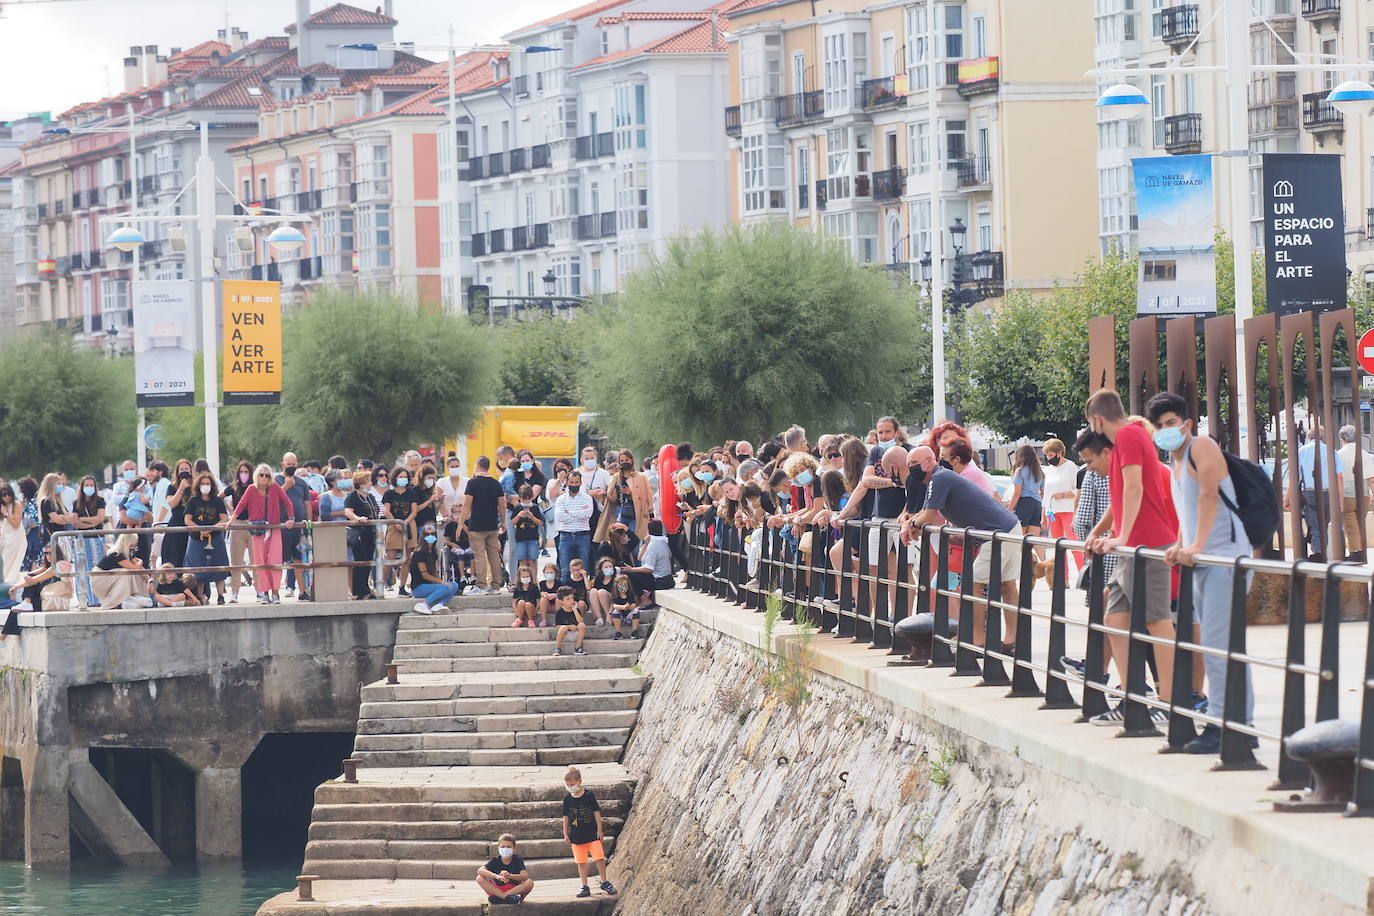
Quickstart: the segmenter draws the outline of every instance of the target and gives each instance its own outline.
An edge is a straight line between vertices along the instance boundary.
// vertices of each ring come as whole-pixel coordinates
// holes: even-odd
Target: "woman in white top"
[[[1043,450],[1045,458],[1042,466],[1045,476],[1043,491],[1046,522],[1045,530],[1049,537],[1075,539],[1072,522],[1077,503],[1079,466],[1068,460],[1064,443],[1055,437],[1044,442]],[[1077,569],[1083,568],[1084,559],[1081,551],[1072,551]],[[1065,575],[1068,582],[1069,569],[1066,562]],[[1045,578],[1049,581],[1049,571],[1044,571]]]

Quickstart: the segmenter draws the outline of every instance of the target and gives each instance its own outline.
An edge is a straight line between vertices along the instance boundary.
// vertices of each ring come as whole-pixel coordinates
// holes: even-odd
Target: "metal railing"
[[[1316,20],[1339,17],[1341,10],[1341,0],[1302,0],[1301,12],[1303,17],[1310,20]]]
[[[780,127],[798,124],[808,120],[823,118],[825,114],[824,95],[823,90],[812,90],[773,97],[775,123]]]
[[[861,107],[867,111],[896,106],[905,103],[905,96],[897,94],[895,84],[895,77],[889,76],[873,79],[864,80],[861,84]]]
[[[724,125],[727,136],[736,137],[740,137],[742,132],[741,115],[741,110],[739,105],[729,106],[724,109]]]
[[[1199,4],[1192,4],[1183,4],[1167,7],[1161,11],[1161,39],[1170,46],[1185,45],[1199,35]]]
[[[1326,100],[1329,90],[1303,94],[1302,99],[1302,123],[1304,128],[1314,131],[1324,130],[1343,129],[1343,114]]]
[[[817,625],[818,632],[903,654],[896,638],[899,623],[917,613],[929,613],[929,646],[912,645],[908,661],[934,668],[952,668],[952,676],[981,677],[981,684],[1010,686],[1009,697],[1043,697],[1042,709],[1081,709],[1079,723],[1108,712],[1110,699],[1120,701],[1121,737],[1164,737],[1166,751],[1179,751],[1197,736],[1197,724],[1220,729],[1219,769],[1264,769],[1252,753],[1259,739],[1280,742],[1275,789],[1302,789],[1310,783],[1309,766],[1288,755],[1288,737],[1308,725],[1309,684],[1315,684],[1314,723],[1340,717],[1341,604],[1350,585],[1359,584],[1359,606],[1368,609],[1374,570],[1364,565],[1199,555],[1193,566],[1180,566],[1175,637],[1152,636],[1146,622],[1147,577],[1172,574],[1160,549],[1117,549],[1117,564],[1135,563],[1127,627],[1107,624],[1104,556],[1089,553],[1086,620],[1067,614],[1069,554],[1084,549],[1083,542],[931,525],[922,530],[914,550],[903,544],[893,521],[847,519],[842,528],[811,524],[798,538],[789,527],[740,530],[708,515],[687,524],[687,586],[763,613],[770,600],[780,600],[782,618]],[[1247,597],[1251,576],[1260,574],[1283,579],[1288,610],[1283,660],[1256,655],[1247,650]],[[1361,681],[1360,737],[1348,815],[1374,816],[1374,618],[1363,622],[1366,657]],[[1195,642],[1194,574],[1203,568],[1231,570],[1225,646]],[[1174,701],[1192,696],[1195,657],[1225,660],[1225,704],[1219,714]],[[1283,684],[1275,729],[1256,727],[1261,699],[1255,694],[1255,718],[1247,720],[1247,667],[1278,672]],[[1006,551],[1019,552],[1014,600],[1000,587],[988,594],[974,580],[977,551],[991,551],[985,570],[1003,570]],[[1145,686],[1149,653],[1163,649],[1174,651],[1168,701]],[[1307,661],[1307,584],[1319,582],[1320,610],[1317,661]],[[1051,563],[1049,608],[1033,606],[1035,547],[1047,551]],[[1110,687],[1107,677],[1108,637],[1125,638],[1128,657],[1115,660],[1125,686]],[[1065,668],[1069,627],[1083,633],[1086,644],[1081,671]],[[829,554],[835,548],[849,570],[836,572]],[[1155,710],[1168,713],[1166,731],[1156,729]],[[1003,639],[1004,617],[1013,627],[1009,643]],[[886,558],[887,570],[871,559]]]
[[[1198,113],[1185,113],[1165,117],[1164,122],[1166,151],[1172,154],[1195,154],[1200,152],[1202,143],[1202,115]]]

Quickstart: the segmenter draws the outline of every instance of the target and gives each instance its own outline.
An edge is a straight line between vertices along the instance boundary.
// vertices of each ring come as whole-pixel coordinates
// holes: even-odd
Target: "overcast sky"
[[[163,55],[172,47],[188,48],[210,38],[227,25],[247,30],[251,39],[284,34],[283,27],[294,20],[293,0],[44,0],[40,2],[0,0],[0,120],[35,111],[59,112],[80,102],[98,99],[122,89],[122,62],[131,45],[157,45]],[[399,21],[396,40],[446,46],[448,26],[453,24],[459,47],[493,39],[522,26],[583,4],[577,0],[393,0],[393,14]],[[353,5],[374,10],[383,0],[355,0]],[[334,0],[311,0],[312,12],[327,7]],[[418,56],[441,59],[444,52],[417,51]]]

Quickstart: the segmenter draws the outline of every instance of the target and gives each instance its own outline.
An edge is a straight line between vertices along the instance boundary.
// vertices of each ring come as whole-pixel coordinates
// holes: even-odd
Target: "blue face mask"
[[[1181,448],[1185,441],[1185,434],[1181,426],[1157,429],[1152,436],[1157,447],[1165,451],[1172,452]]]
[[[94,495],[96,491],[94,486],[83,486],[82,490],[85,496],[90,497]]]
[[[533,462],[528,461],[520,463],[520,469],[525,472],[532,470],[534,466]]]
[[[397,478],[396,485],[403,488],[407,486],[409,482],[408,478]]]
[[[880,451],[885,453],[887,449],[893,446],[896,442],[895,438],[887,441],[880,440],[876,446]]]
[[[352,478],[342,478],[337,481],[337,485],[340,490],[351,490],[354,486]]]
[[[696,479],[704,483],[709,484],[714,478],[714,473],[707,471],[700,471],[695,474]]]
[[[136,471],[132,469],[123,471],[123,479],[126,481],[133,481],[136,475]]]
[[[799,486],[808,486],[814,481],[814,474],[808,470],[804,470],[797,475],[796,482]]]
[[[432,534],[428,534],[423,537],[423,540],[428,544],[434,544],[437,540],[437,536]]]

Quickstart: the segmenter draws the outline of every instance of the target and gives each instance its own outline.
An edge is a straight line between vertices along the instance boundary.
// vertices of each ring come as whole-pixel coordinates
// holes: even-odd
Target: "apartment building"
[[[227,188],[239,188],[229,148],[258,134],[261,112],[300,97],[352,91],[354,85],[382,75],[412,73],[431,64],[404,52],[376,49],[390,40],[396,21],[384,10],[373,12],[338,3],[311,14],[309,0],[297,0],[295,21],[281,35],[252,40],[238,28],[219,32],[216,40],[162,54],[156,46],[135,46],[124,63],[125,91],[109,98],[72,107],[21,148],[21,163],[13,175],[16,252],[16,322],[21,326],[43,323],[67,329],[91,345],[130,345],[129,282],[133,279],[176,279],[191,275],[186,258],[194,258],[194,230],[171,221],[143,225],[148,241],[134,254],[106,250],[103,241],[111,228],[99,218],[129,212],[191,213],[195,200],[184,190],[193,177],[200,136],[187,126],[206,123],[216,179],[216,211],[227,215],[235,204]],[[217,224],[215,252],[233,257],[232,224]]]
[[[821,8],[805,0],[774,0],[730,15],[729,100],[723,123],[730,142],[732,211],[738,220],[783,220],[842,238],[860,262],[906,270],[943,252],[943,276],[955,284],[955,301],[995,300],[1008,288],[1043,290],[1076,271],[1095,246],[1092,174],[1093,88],[1081,75],[1093,65],[1091,31],[1072,22],[1073,12],[1087,13],[1088,0],[1062,0],[1052,15],[1040,4],[1000,0],[935,0],[880,3],[838,0]]]
[[[1371,79],[1368,69],[1352,66],[1349,71],[1253,73],[1248,88],[1249,209],[1251,245],[1263,250],[1261,156],[1265,152],[1335,153],[1342,156],[1348,266],[1354,274],[1374,284],[1374,126],[1369,117],[1347,118],[1323,100],[1333,86],[1346,79]],[[1100,237],[1103,248],[1116,244],[1134,251],[1136,220],[1130,165],[1131,157],[1220,152],[1230,148],[1225,74],[1202,72],[1153,75],[1129,80],[1150,97],[1150,110],[1134,118],[1100,115],[1098,145]],[[1226,62],[1223,23],[1218,0],[1176,4],[1167,0],[1096,0],[1095,54],[1099,66],[1223,66]],[[1374,55],[1374,10],[1351,0],[1250,0],[1249,63],[1259,65],[1345,60],[1368,62]],[[1222,169],[1217,168],[1216,211],[1224,225],[1232,193]],[[1102,78],[1099,89],[1121,79]]]
[[[466,120],[455,139],[458,170],[450,169],[447,150],[440,150],[444,200],[459,199],[459,247],[446,235],[443,241],[446,299],[474,284],[486,285],[494,296],[592,296],[620,289],[626,275],[675,235],[728,221],[726,139],[714,126],[725,103],[726,30],[732,11],[751,4],[738,0],[707,6],[687,0],[601,0],[517,30],[504,37],[519,49],[494,64],[495,82],[460,98]],[[449,193],[455,179],[468,189],[457,199]]]

